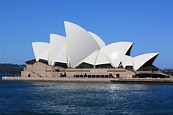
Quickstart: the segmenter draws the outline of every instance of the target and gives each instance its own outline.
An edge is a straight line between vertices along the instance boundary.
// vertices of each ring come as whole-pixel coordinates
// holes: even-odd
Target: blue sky
[[[49,42],[49,34],[52,33],[60,34],[65,36],[65,32],[63,22],[65,21],[69,21],[77,24],[89,31],[91,31],[95,33],[103,39],[106,44],[119,41],[129,41],[134,42],[131,54],[132,56],[136,56],[145,53],[156,52],[160,52],[159,56],[155,60],[154,64],[160,68],[173,68],[173,4],[173,0],[0,0],[0,63],[9,63],[24,64],[26,60],[33,59],[34,56],[31,43],[37,41]]]

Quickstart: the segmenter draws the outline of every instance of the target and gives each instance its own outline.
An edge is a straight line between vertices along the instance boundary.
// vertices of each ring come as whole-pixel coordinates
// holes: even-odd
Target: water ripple
[[[89,115],[96,114],[102,115],[117,114],[173,114],[172,104],[173,102],[173,86],[169,85],[154,85],[132,84],[117,84],[95,83],[73,83],[51,82],[0,82],[0,114],[8,113],[25,114],[39,114],[37,113],[46,114],[91,114]]]

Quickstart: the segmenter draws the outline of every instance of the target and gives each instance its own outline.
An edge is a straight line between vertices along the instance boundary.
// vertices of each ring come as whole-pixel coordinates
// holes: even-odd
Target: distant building
[[[35,57],[35,59],[33,60],[26,61],[27,65],[22,72],[22,77],[61,77],[65,76],[72,77],[94,77],[98,78],[100,77],[104,78],[111,77],[152,77],[166,77],[163,73],[159,71],[159,69],[152,64],[153,62],[160,53],[151,53],[140,55],[135,57],[131,57],[130,54],[133,44],[132,42],[117,42],[107,45],[103,42],[101,38],[95,34],[86,30],[79,26],[73,23],[65,21],[65,27],[66,37],[60,35],[54,34],[50,34],[50,43],[42,42],[33,42],[32,45]]]

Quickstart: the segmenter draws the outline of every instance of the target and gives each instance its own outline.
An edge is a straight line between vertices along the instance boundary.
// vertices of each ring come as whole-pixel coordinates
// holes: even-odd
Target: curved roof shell
[[[124,68],[128,66],[132,66],[134,70],[138,70],[142,67],[147,65],[151,63],[152,64],[155,59],[158,55],[158,53],[151,53],[140,55],[135,57],[131,57],[130,54],[131,49],[134,43],[130,42],[117,42],[110,44],[106,46],[105,44],[100,37],[95,34],[91,32],[89,32],[81,27],[73,23],[65,21],[64,23],[65,27],[66,37],[60,35],[54,34],[50,34],[50,44],[45,42],[33,42],[32,45],[36,61],[39,61],[39,59],[43,59],[48,61],[49,65],[50,65],[54,66],[56,62],[59,63],[67,64],[68,67],[70,67],[74,68],[78,66],[84,62],[85,63],[96,66],[98,65],[111,64],[112,67],[118,67],[121,63]]]
[[[137,70],[141,67],[146,63],[152,59],[157,57],[159,54],[160,53],[147,53],[149,54],[144,54],[134,57],[134,70]]]
[[[121,60],[122,64],[122,65],[125,69],[127,66],[132,66],[133,68],[133,57],[126,55],[125,55],[121,56],[121,58],[122,62]]]
[[[34,53],[36,60],[36,61],[40,61],[38,60],[41,59],[48,60],[49,58],[49,56],[50,44],[45,42],[32,42],[32,45]]]
[[[106,64],[110,64],[111,62],[104,52],[103,52],[100,50],[97,56],[95,63],[95,65],[101,65]]]
[[[72,67],[76,67],[78,63],[85,59],[85,58],[96,50],[100,48],[96,41],[95,40],[86,30],[79,26],[73,23],[72,23],[65,21],[64,24],[65,22],[65,27],[66,35],[67,39],[68,47],[70,62],[70,66]]]
[[[101,50],[102,53],[103,51],[111,62],[111,65],[114,67],[118,67],[120,62],[122,61],[121,56],[126,54],[129,49],[133,43],[131,42],[117,42],[110,44],[105,47],[104,46]]]
[[[98,44],[100,48],[100,49],[104,47],[105,45],[106,47],[106,45],[100,37],[92,32],[88,32],[96,41]]]
[[[67,44],[66,46],[67,42],[67,41],[64,36],[59,35],[55,34],[50,34],[50,46],[49,59],[49,63],[50,65],[54,65],[56,61],[57,62],[60,62],[67,63],[66,50]]]
[[[108,63],[110,64],[114,67],[118,67],[118,66],[120,62],[124,62],[125,67],[127,65],[132,65],[132,60],[133,58],[129,56],[124,55],[126,54],[126,53],[132,45],[134,43],[130,42],[115,42],[117,43],[113,43],[104,47],[98,51],[95,52],[90,55],[85,59],[82,62],[88,63],[94,65],[108,64]]]
[[[99,51],[100,50],[97,50],[95,51],[83,60],[78,64],[81,64],[83,62],[93,65],[95,65],[95,62],[97,58]]]

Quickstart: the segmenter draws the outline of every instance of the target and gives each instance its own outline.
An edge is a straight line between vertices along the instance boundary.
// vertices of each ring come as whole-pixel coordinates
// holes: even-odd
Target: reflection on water
[[[173,101],[173,86],[169,85],[153,85],[131,84],[117,84],[95,83],[73,83],[51,82],[0,82],[0,113],[30,113],[49,113],[72,114],[115,114],[119,113],[121,114],[125,113],[132,114],[151,114],[164,113],[169,114],[173,113],[172,105]]]

